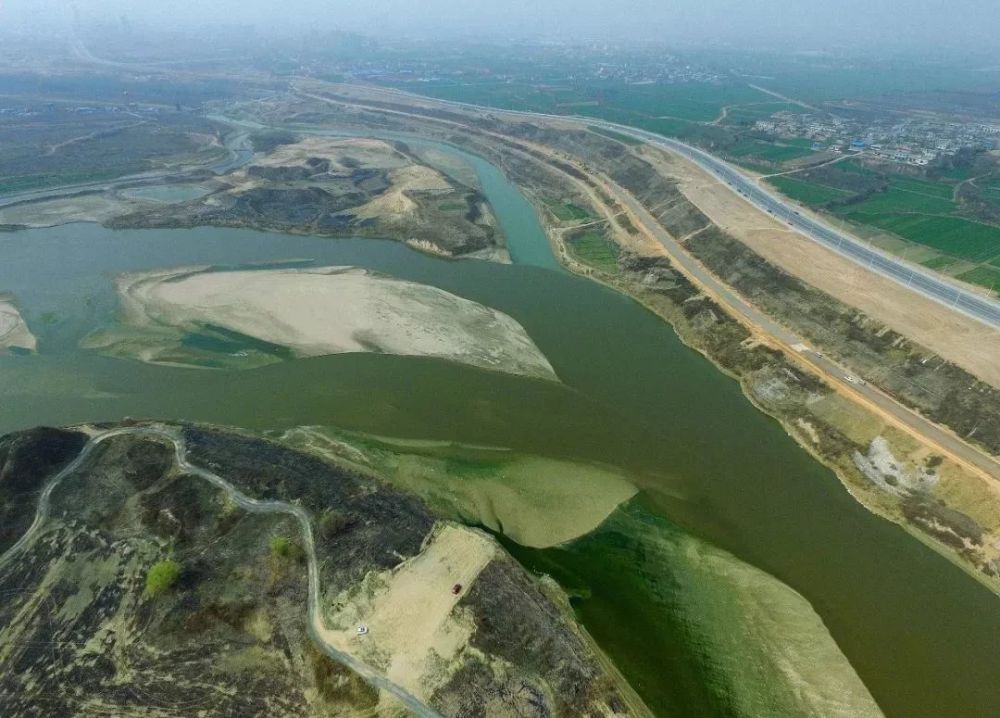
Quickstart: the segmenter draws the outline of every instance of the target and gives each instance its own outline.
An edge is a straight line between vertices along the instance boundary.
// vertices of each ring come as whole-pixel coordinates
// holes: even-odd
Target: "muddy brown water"
[[[641,487],[643,511],[731,552],[793,587],[812,604],[887,716],[970,717],[1000,715],[1000,602],[986,588],[898,527],[874,516],[852,499],[831,472],[813,460],[773,421],[753,408],[736,383],[681,343],[669,326],[630,300],[590,281],[557,270],[532,208],[500,174],[478,166],[483,186],[513,244],[514,266],[435,259],[389,241],[335,240],[221,229],[112,231],[91,224],[0,234],[0,290],[13,291],[40,343],[40,355],[0,357],[0,430],[137,416],[209,421],[263,430],[317,423],[391,436],[503,446],[540,455],[613,464],[631,472]],[[116,272],[211,263],[233,267],[276,259],[362,266],[434,286],[505,311],[521,322],[555,368],[563,385],[487,372],[434,360],[376,355],[344,355],[291,361],[247,371],[213,371],[160,367],[101,356],[78,348],[80,337],[112,320],[118,305],[110,279]],[[703,691],[692,638],[643,599],[643,588],[619,576],[641,562],[603,561],[610,548],[591,541],[580,546],[521,553],[522,560],[550,572],[581,593],[575,605],[582,620],[660,715],[723,715],[726,710]]]

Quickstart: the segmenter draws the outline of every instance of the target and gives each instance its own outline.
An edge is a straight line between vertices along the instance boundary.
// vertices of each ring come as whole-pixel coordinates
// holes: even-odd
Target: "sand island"
[[[122,326],[93,334],[84,344],[113,354],[161,363],[196,364],[207,354],[214,354],[216,363],[227,357],[238,360],[257,355],[259,365],[280,359],[354,352],[367,352],[441,358],[492,370],[550,380],[558,378],[548,361],[518,322],[501,312],[434,287],[400,280],[355,267],[280,268],[214,272],[211,268],[186,268],[120,275],[117,282],[122,305]]]

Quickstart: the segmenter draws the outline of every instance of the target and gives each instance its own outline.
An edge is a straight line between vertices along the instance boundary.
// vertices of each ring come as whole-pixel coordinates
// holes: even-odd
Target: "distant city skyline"
[[[614,3],[589,0],[551,0],[541,3],[524,0],[425,0],[419,4],[402,0],[369,0],[363,4],[320,0],[287,0],[277,6],[269,0],[216,0],[211,3],[189,0],[152,4],[110,0],[5,0],[0,6],[0,26],[26,30],[68,26],[74,5],[88,21],[114,21],[124,16],[137,27],[165,28],[248,23],[262,30],[342,29],[367,33],[446,37],[475,36],[503,39],[525,37],[567,39],[631,38],[683,43],[719,43],[765,47],[769,44],[817,48],[853,45],[925,46],[932,51],[941,47],[991,48],[1000,32],[1000,4],[992,0],[952,0],[946,4],[935,0],[630,0]]]

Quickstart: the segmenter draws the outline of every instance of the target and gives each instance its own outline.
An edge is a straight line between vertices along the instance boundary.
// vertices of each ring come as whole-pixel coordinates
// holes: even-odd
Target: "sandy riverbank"
[[[373,352],[400,355],[436,357],[493,370],[553,380],[557,375],[521,325],[508,315],[436,288],[388,277],[351,267],[225,271],[185,268],[124,275],[118,278],[126,334],[132,329],[132,337],[100,337],[88,344],[150,361],[161,360],[168,346],[176,356],[179,338],[211,328],[290,350],[293,356],[314,356],[352,352]]]
[[[29,351],[35,351],[37,347],[37,341],[25,323],[15,303],[13,296],[8,294],[0,294],[0,353],[12,349],[19,349]]]
[[[594,530],[638,491],[626,475],[616,469],[538,456],[523,455],[500,448],[465,446],[451,442],[420,441],[342,434],[324,427],[300,427],[286,432],[281,440],[301,450],[370,470],[400,489],[417,495],[441,516],[485,527],[504,535],[523,546],[545,548],[563,544]]]
[[[317,626],[317,633],[327,642],[382,670],[388,679],[426,701],[451,677],[446,667],[453,664],[467,648],[475,627],[471,618],[458,605],[483,570],[499,553],[496,543],[476,530],[452,524],[439,524],[419,554],[392,570],[369,574],[364,581],[336,598],[334,603],[341,608],[327,616],[326,625]],[[358,625],[366,626],[366,635],[357,635]],[[458,594],[452,589],[460,586]]]

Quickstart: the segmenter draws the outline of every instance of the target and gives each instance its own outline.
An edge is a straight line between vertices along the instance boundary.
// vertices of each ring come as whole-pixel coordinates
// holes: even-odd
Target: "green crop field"
[[[984,197],[985,198],[991,201],[1000,202],[1000,179],[994,177],[993,179],[977,181],[975,184],[982,189]]]
[[[768,96],[745,85],[721,85],[701,83],[635,85],[616,81],[591,80],[579,83],[555,80],[550,83],[511,82],[492,79],[436,80],[417,84],[410,82],[395,83],[399,87],[441,99],[515,109],[588,115],[635,125],[637,120],[662,118],[704,122],[715,120],[726,105],[766,101]]]
[[[745,85],[723,85],[694,83],[672,84],[624,85],[620,83],[590,83],[592,91],[599,93],[606,104],[634,113],[651,117],[667,116],[692,121],[711,121],[717,118],[725,105],[767,100],[768,96]]]
[[[834,200],[843,199],[850,196],[850,192],[786,176],[769,177],[768,182],[789,198],[811,205],[821,205]]]
[[[855,214],[875,215],[898,214],[951,214],[957,209],[949,197],[947,199],[900,189],[893,183],[887,191],[874,194],[868,200],[850,207],[850,213]]]
[[[972,283],[994,289],[1000,289],[1000,268],[983,265],[963,274],[959,275],[959,279]]]
[[[553,204],[549,205],[550,209],[557,218],[561,221],[572,221],[585,219],[591,217],[590,213],[584,209],[572,203],[564,203],[560,204]]]
[[[891,180],[891,187],[901,190],[929,196],[937,198],[951,200],[953,196],[954,187],[950,184],[917,179],[899,176],[893,176]]]
[[[731,155],[738,158],[747,158],[754,157],[779,163],[813,154],[812,150],[807,146],[791,141],[782,144],[770,143],[757,140],[743,140],[732,145],[725,150]]]
[[[921,264],[929,269],[938,270],[946,269],[962,260],[946,255],[940,255],[922,262]]]
[[[973,169],[969,167],[954,167],[949,169],[942,174],[944,178],[956,181],[963,181],[971,178],[975,175]]]
[[[1000,252],[1000,228],[969,221],[958,217],[947,217],[917,214],[894,214],[882,215],[851,212],[843,215],[847,219],[891,232],[911,241],[934,248],[951,255],[975,261],[983,261],[995,256]]]
[[[618,265],[617,261],[618,255],[617,248],[600,234],[595,232],[585,232],[569,239],[568,245],[573,255],[580,260],[600,270],[611,273],[618,272]]]

